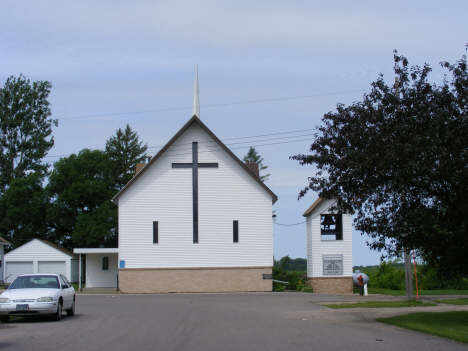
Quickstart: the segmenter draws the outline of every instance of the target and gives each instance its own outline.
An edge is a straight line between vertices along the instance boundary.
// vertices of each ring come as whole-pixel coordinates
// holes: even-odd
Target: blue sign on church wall
[[[119,268],[125,268],[125,260],[121,260],[119,263]]]

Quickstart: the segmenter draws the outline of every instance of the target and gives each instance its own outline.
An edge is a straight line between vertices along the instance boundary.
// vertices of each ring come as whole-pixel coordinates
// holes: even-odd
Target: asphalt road
[[[54,322],[46,317],[12,319],[9,324],[0,324],[0,349],[5,350],[198,350],[378,350],[468,350],[467,345],[375,322],[371,311],[362,309],[332,310],[316,303],[322,301],[340,301],[340,297],[302,293],[228,293],[224,294],[168,294],[146,295],[77,295],[76,315],[68,318],[64,312],[61,322]]]

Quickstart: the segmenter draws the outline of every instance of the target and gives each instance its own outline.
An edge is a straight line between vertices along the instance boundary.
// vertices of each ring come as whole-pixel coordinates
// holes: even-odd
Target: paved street
[[[292,293],[228,293],[224,294],[169,294],[147,295],[77,295],[76,315],[68,318],[65,313],[59,323],[44,317],[27,319],[23,318],[13,319],[9,324],[0,324],[0,349],[5,350],[212,350],[424,350],[468,350],[467,345],[374,322],[375,317],[401,314],[403,309],[357,309],[333,310],[318,304],[324,302],[361,301],[368,298],[356,296],[339,296],[320,294]],[[439,306],[426,308],[418,308],[417,311],[439,311],[454,308],[466,310],[466,307]],[[376,297],[372,299],[392,299],[392,297]]]

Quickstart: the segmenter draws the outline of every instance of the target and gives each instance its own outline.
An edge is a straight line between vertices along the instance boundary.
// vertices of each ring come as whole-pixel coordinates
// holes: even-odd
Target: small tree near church
[[[112,163],[113,173],[116,183],[117,189],[122,189],[131,179],[135,174],[136,165],[143,162],[146,156],[146,153],[148,146],[139,140],[137,133],[127,124],[127,125],[124,131],[120,127],[116,132],[115,136],[111,136],[106,143],[106,151]]]
[[[244,156],[243,161],[243,162],[248,163],[256,163],[258,164],[259,172],[260,172],[267,169],[269,167],[262,164],[262,163],[264,159],[258,154],[254,147],[250,147],[250,148],[246,156]],[[264,182],[269,179],[270,174],[268,174],[260,176],[260,181]]]

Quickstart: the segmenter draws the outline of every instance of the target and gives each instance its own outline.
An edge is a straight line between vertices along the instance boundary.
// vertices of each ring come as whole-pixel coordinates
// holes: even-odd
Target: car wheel
[[[72,304],[70,309],[66,310],[67,316],[73,316],[75,313],[75,299],[73,299]]]
[[[60,301],[59,300],[57,308],[57,312],[52,315],[52,316],[55,321],[59,321],[61,320],[62,310],[62,305]]]
[[[10,319],[10,315],[0,315],[0,322],[3,323],[8,323]]]

